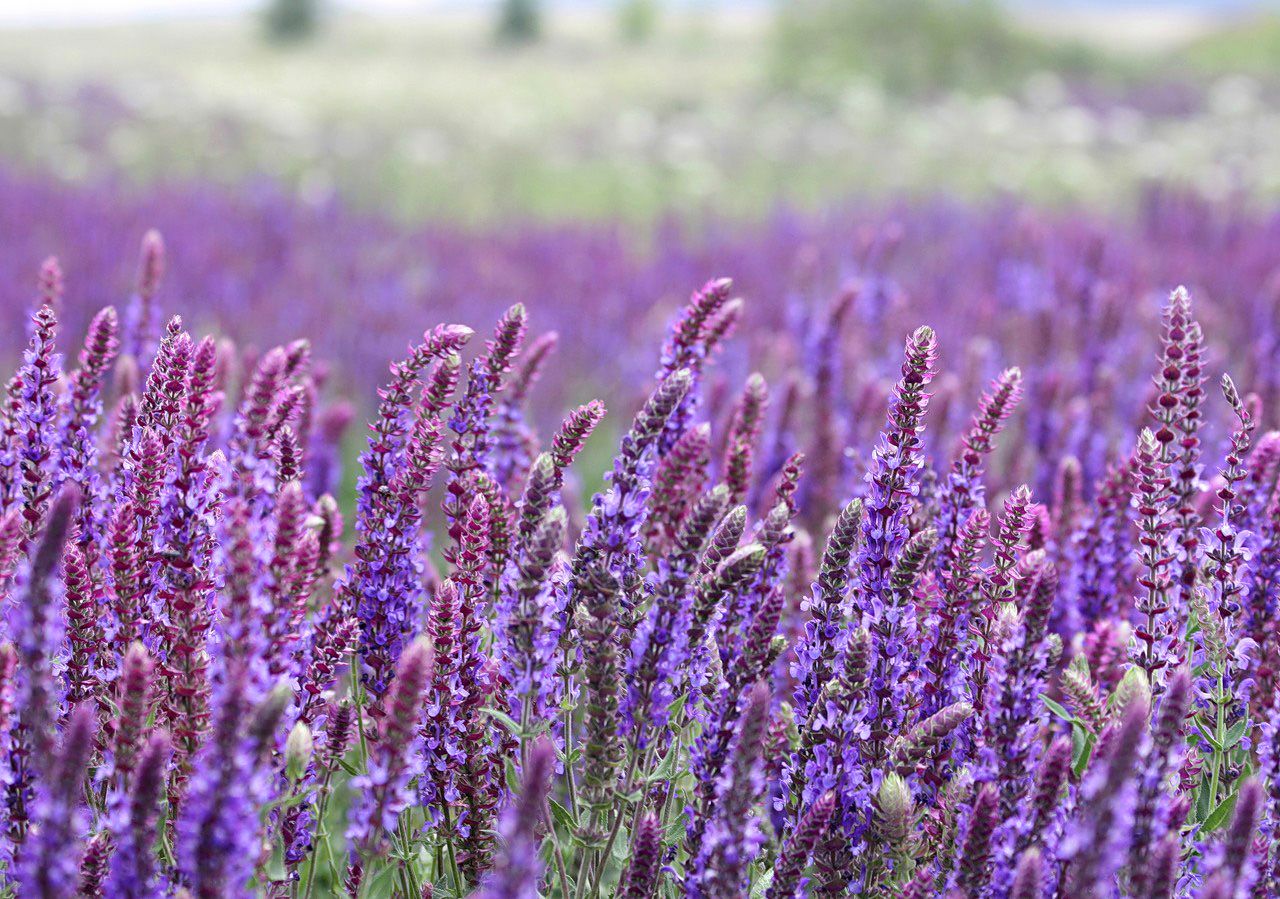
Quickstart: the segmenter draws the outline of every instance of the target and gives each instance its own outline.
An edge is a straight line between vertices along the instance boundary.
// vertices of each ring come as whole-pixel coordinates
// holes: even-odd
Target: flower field
[[[0,415],[0,734],[3,891],[16,897],[599,897],[1243,897],[1280,895],[1280,433],[1279,215],[1153,190],[1130,217],[929,200],[775,215],[756,225],[713,225],[695,238],[673,220],[644,235],[608,225],[402,226],[332,204],[308,207],[268,190],[70,188],[9,172],[0,177],[0,268],[13,369]]]

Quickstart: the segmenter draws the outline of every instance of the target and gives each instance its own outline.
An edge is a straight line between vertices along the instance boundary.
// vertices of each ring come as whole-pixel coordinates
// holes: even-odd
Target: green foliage
[[[1260,13],[1222,27],[1191,43],[1179,57],[1182,62],[1208,74],[1243,73],[1274,77],[1280,74],[1280,13]]]
[[[993,0],[782,0],[776,25],[775,52],[776,76],[784,86],[821,90],[837,88],[853,76],[871,78],[893,93],[924,95],[957,88],[983,90],[1004,88],[1040,68],[1071,69],[1083,67],[1090,59],[1080,48],[1050,45],[1018,30]]]
[[[618,13],[619,33],[623,40],[629,43],[643,43],[652,38],[657,29],[660,17],[660,5],[658,0],[622,0]]]
[[[541,13],[538,0],[502,0],[497,27],[497,33],[500,40],[513,43],[523,43],[537,40],[541,35]]]
[[[264,24],[267,37],[274,42],[283,43],[293,43],[312,37],[318,29],[320,22],[320,0],[268,0],[264,15]]]

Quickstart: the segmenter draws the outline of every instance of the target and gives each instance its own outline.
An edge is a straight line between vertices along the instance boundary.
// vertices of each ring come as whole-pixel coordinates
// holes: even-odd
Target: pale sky
[[[263,0],[0,0],[0,25],[71,25],[156,19],[229,15],[261,8]],[[1006,0],[1012,4],[1049,8],[1100,7],[1119,5],[1190,10],[1239,9],[1253,6],[1274,7],[1280,4],[1280,0]],[[497,0],[329,0],[330,5],[375,13],[404,13],[428,11],[432,9],[481,8],[493,4]],[[677,6],[684,2],[696,2],[729,7],[737,3],[756,6],[767,0],[668,0]],[[588,6],[606,4],[611,0],[551,0],[562,5]]]
[[[137,20],[228,15],[261,8],[261,0],[34,0],[0,0],[0,24],[81,24]],[[336,5],[374,12],[420,12],[434,7],[457,6],[456,0],[342,0]]]

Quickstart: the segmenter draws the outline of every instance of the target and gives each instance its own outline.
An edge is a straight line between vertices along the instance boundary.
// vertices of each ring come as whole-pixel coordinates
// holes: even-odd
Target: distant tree
[[[652,37],[657,28],[660,15],[660,6],[658,0],[622,0],[618,14],[619,30],[623,40],[633,43],[643,43]]]
[[[499,12],[497,32],[500,39],[512,42],[526,42],[536,40],[541,35],[541,18],[538,0],[502,0]]]
[[[276,42],[287,43],[301,41],[313,36],[318,29],[320,20],[320,0],[268,0],[264,15],[264,24],[268,38]]]

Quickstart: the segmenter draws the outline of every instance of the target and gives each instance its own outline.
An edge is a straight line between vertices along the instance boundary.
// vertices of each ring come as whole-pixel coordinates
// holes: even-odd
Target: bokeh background
[[[1187,281],[1212,310],[1273,309],[1271,245],[1280,169],[1280,8],[1246,0],[1159,2],[1009,0],[46,0],[38,4],[0,3],[0,287],[12,327],[2,353],[15,357],[41,260],[57,253],[67,273],[66,333],[77,336],[94,309],[129,301],[141,236],[153,226],[164,234],[170,258],[160,308],[237,339],[247,352],[304,335],[314,340],[335,392],[367,408],[387,365],[423,327],[457,319],[484,330],[511,301],[528,302],[534,332],[559,331],[560,351],[534,401],[534,414],[551,423],[566,404],[599,395],[624,410],[652,372],[663,327],[673,307],[710,276],[733,275],[749,304],[743,335],[723,366],[730,382],[755,367],[789,378],[802,370],[812,324],[851,277],[868,285],[860,364],[892,366],[903,332],[928,319],[958,356],[995,343],[1013,364],[1025,320],[1072,297],[1083,270],[1109,272],[1125,314],[1152,320],[1172,283]],[[1228,328],[1261,326],[1225,312]],[[996,312],[955,316],[955,307]]]
[[[73,182],[109,179],[135,185],[187,178],[240,186],[265,179],[314,204],[334,197],[402,219],[483,222],[521,217],[647,221],[673,212],[757,217],[783,202],[813,206],[851,195],[945,191],[966,197],[1008,192],[1053,202],[1124,203],[1151,180],[1177,180],[1209,196],[1271,196],[1280,189],[1275,97],[1280,56],[1280,16],[1275,5],[1242,0],[402,0],[47,0],[38,4],[0,3],[0,156],[6,165]]]

